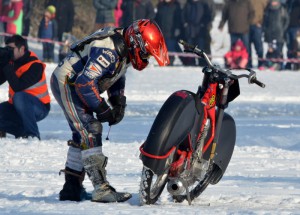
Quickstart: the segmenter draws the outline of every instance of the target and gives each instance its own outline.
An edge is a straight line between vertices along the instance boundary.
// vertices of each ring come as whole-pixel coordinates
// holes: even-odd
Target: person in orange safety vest
[[[0,85],[7,81],[9,85],[9,97],[8,101],[0,103],[0,137],[5,137],[7,132],[13,135],[17,138],[21,138],[36,137],[40,140],[40,135],[37,122],[43,120],[48,114],[50,110],[50,98],[46,81],[45,70],[45,64],[37,58],[36,54],[28,50],[27,42],[21,35],[14,35],[5,40],[6,47],[0,49]]]

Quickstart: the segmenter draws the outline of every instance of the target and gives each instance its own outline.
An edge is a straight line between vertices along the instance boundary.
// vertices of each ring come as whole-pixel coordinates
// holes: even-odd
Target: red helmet
[[[136,21],[126,29],[125,36],[125,40],[129,49],[129,57],[132,64],[135,69],[140,70],[144,69],[149,63],[148,59],[152,54],[160,66],[165,66],[169,64],[169,58],[164,38],[162,33],[158,25],[152,20],[145,19],[141,19]]]

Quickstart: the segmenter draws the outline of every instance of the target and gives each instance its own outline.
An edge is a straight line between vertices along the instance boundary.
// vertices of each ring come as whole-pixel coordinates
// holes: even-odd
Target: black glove
[[[9,61],[13,60],[14,56],[14,49],[10,47],[6,46],[8,47],[0,47],[0,64],[1,68],[2,68],[9,63]]]
[[[108,122],[110,123],[114,121],[114,120],[111,108],[108,105],[104,99],[103,100],[97,109],[96,114],[97,119],[102,123],[104,122]]]
[[[113,108],[111,112],[113,117],[113,121],[109,122],[109,125],[114,125],[120,122],[123,118],[125,113],[126,103],[126,97],[122,95],[118,95],[116,96],[111,96],[109,99],[109,101]]]

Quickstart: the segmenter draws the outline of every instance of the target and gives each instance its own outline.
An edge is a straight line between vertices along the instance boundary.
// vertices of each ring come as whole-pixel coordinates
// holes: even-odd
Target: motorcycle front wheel
[[[189,187],[189,199],[188,197],[185,193],[185,195],[172,196],[175,202],[181,203],[182,202],[185,200],[192,201],[200,195],[207,187],[211,182],[212,181],[220,175],[220,173],[221,169],[216,165],[214,163],[210,171],[206,173],[206,174],[203,180],[199,182],[196,186],[192,187],[194,186]]]
[[[166,171],[162,174],[160,175],[154,174],[152,170],[144,166],[142,172],[142,176],[140,186],[139,196],[140,200],[140,204],[143,205],[147,204],[148,205],[153,204],[157,201],[161,194],[166,184],[168,176],[168,171]]]

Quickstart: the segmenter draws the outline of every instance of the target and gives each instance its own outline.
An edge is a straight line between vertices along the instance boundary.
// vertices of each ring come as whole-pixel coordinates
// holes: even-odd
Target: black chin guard
[[[117,32],[116,33],[110,36],[113,41],[115,48],[116,51],[118,55],[122,58],[126,57],[128,54],[128,48],[125,42],[125,40],[121,34]]]

